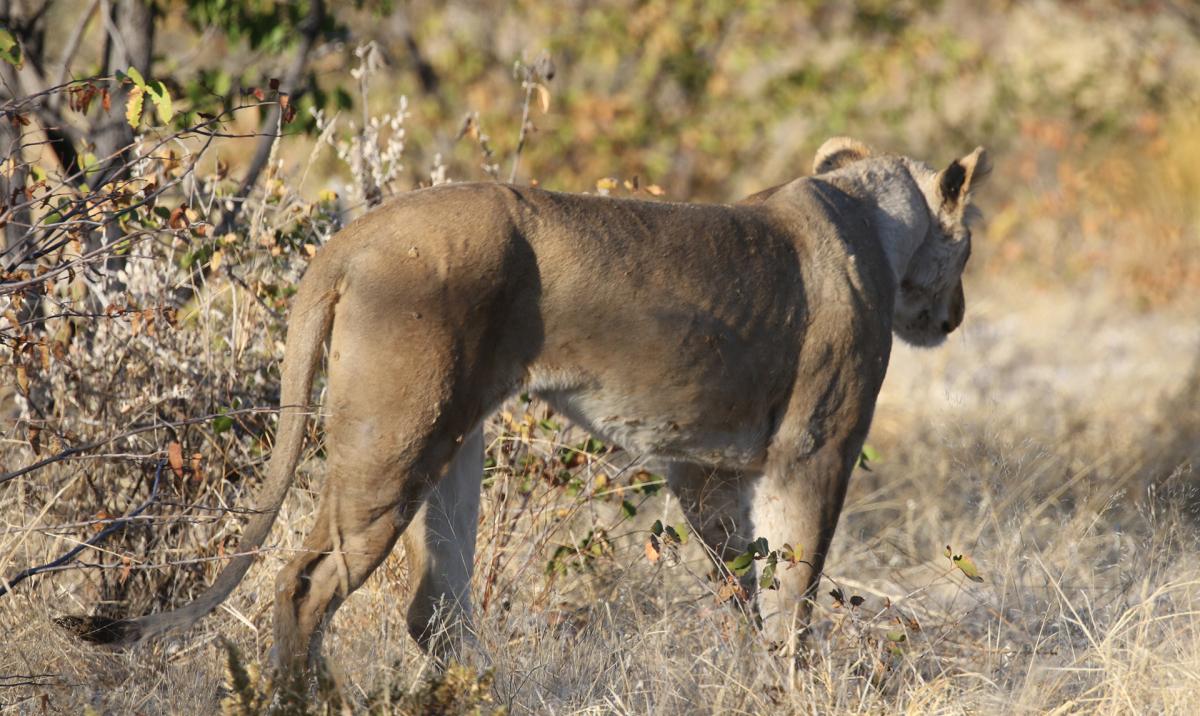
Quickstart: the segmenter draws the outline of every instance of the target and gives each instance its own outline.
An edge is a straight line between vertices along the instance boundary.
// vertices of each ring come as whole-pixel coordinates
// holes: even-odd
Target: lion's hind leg
[[[476,427],[464,441],[447,473],[430,492],[421,508],[404,534],[405,555],[411,577],[415,582],[407,615],[408,632],[426,650],[446,662],[463,659],[465,649],[476,646],[471,620],[472,614],[470,588],[473,569],[484,455],[482,427]]]
[[[479,421],[477,406],[453,395],[457,380],[452,341],[426,334],[422,350],[406,350],[407,341],[388,340],[386,332],[376,331],[369,341],[350,333],[356,329],[352,320],[335,326],[330,352],[326,476],[316,520],[298,553],[280,573],[276,584],[274,624],[276,656],[285,679],[298,678],[319,658],[320,634],[341,602],[363,583],[388,554],[458,450],[464,435]]]

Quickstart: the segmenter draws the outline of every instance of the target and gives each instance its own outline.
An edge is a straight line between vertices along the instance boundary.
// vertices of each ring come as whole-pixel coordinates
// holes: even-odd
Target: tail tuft
[[[141,639],[141,629],[135,620],[121,619],[113,619],[97,615],[83,616],[74,616],[68,615],[54,618],[53,622],[77,638],[90,643],[113,646],[127,646],[135,643]]]

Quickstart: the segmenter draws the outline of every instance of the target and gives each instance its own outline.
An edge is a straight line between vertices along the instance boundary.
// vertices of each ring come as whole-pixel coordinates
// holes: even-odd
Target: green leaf
[[[788,562],[793,564],[801,560],[803,555],[803,548],[795,548],[788,543],[785,543],[779,551],[780,558]]]
[[[126,75],[136,86],[144,91],[147,89],[146,83],[139,70],[135,67],[132,66],[127,70]]]
[[[657,537],[662,535],[664,530],[664,526],[661,520],[656,520],[651,528],[651,533]]]
[[[221,415],[213,419],[212,424],[213,433],[219,434],[227,431],[232,428],[234,423],[233,418],[227,415]]]
[[[543,419],[538,422],[540,427],[549,432],[556,432],[561,430],[561,426],[555,422],[549,419]]]
[[[6,27],[0,27],[0,59],[20,70],[23,66],[23,54],[21,46],[14,35]]]
[[[861,450],[859,458],[856,467],[860,467],[869,472],[870,468],[869,463],[874,462],[879,462],[881,458],[879,454],[874,448],[869,445],[864,444]]]
[[[984,578],[979,574],[978,568],[970,557],[964,554],[954,554],[950,546],[947,544],[944,554],[951,562],[956,567],[970,580],[974,582],[980,583],[984,582]]]
[[[886,639],[891,642],[896,643],[901,643],[907,640],[906,634],[903,630],[897,629],[886,633]]]
[[[682,544],[686,544],[689,538],[690,533],[688,527],[685,523],[679,523],[674,526],[673,532],[677,540]]]
[[[133,87],[130,92],[126,112],[126,120],[132,128],[136,129],[140,121],[143,107],[144,91],[141,87]]]
[[[963,555],[958,555],[953,559],[954,563],[962,572],[967,578],[974,582],[980,583],[984,581],[983,577],[979,575],[978,569],[970,557]]]
[[[776,561],[772,558],[765,565],[760,576],[759,585],[760,589],[771,589],[775,588],[775,579]]]
[[[627,518],[631,518],[637,515],[637,507],[627,500],[623,500],[622,503],[621,508],[623,515]]]
[[[601,441],[589,436],[587,439],[582,442],[578,448],[582,452],[595,455],[603,452],[605,448],[605,444]]]
[[[85,176],[89,176],[99,171],[101,167],[98,158],[92,152],[84,152],[78,156],[77,160],[78,164]]]
[[[766,557],[770,552],[767,539],[764,537],[760,537],[749,544],[747,551],[751,554],[760,557]]]
[[[728,569],[734,574],[738,576],[742,576],[749,570],[753,563],[754,559],[753,553],[749,552],[744,552],[733,559],[725,563]]]
[[[161,81],[157,81],[153,84],[157,87],[157,92],[153,87],[149,88],[151,98],[156,107],[161,122],[165,124],[169,122],[174,114],[172,100],[165,85]]]
[[[665,484],[665,479],[661,476],[643,471],[639,471],[630,478],[630,485],[637,491],[648,496],[652,496],[658,492]]]

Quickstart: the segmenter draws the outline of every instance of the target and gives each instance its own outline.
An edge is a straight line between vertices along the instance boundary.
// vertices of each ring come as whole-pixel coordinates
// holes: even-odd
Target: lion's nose
[[[950,321],[943,321],[941,325],[941,330],[942,328],[943,333],[948,334],[952,332],[954,328]]]

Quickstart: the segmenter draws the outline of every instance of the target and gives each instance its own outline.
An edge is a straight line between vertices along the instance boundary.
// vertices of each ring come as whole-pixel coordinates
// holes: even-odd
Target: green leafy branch
[[[736,576],[743,576],[751,569],[756,561],[764,561],[763,567],[760,572],[758,581],[760,589],[775,589],[779,586],[775,576],[779,564],[783,563],[791,567],[802,561],[803,552],[802,548],[796,548],[786,543],[779,549],[771,551],[766,537],[759,537],[748,545],[747,549],[733,559],[725,562],[727,569]]]
[[[687,526],[682,523],[675,525],[666,525],[660,520],[656,520],[651,528],[650,535],[645,545],[645,551],[647,558],[652,564],[657,562],[662,556],[664,552],[674,553],[678,546],[686,544],[689,538],[689,532]]]
[[[126,119],[132,128],[137,128],[143,115],[145,100],[148,96],[156,109],[160,121],[164,124],[168,123],[174,115],[173,102],[165,84],[161,80],[146,81],[136,67],[131,67],[125,72],[116,72],[116,78],[119,83],[128,83],[133,85],[129,92],[129,96],[126,111]]]

